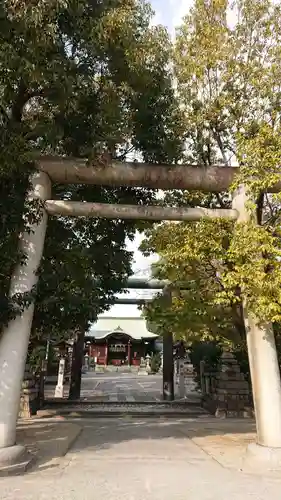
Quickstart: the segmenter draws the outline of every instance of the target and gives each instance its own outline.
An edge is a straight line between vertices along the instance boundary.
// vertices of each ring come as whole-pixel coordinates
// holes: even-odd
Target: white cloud
[[[167,27],[173,39],[175,35],[175,29],[181,24],[183,16],[186,15],[189,9],[193,2],[192,0],[151,0],[152,7],[155,12],[155,15],[152,22],[153,25],[161,24]]]
[[[163,17],[163,13],[157,9],[158,10],[154,9],[155,11],[155,13],[151,21],[151,25],[154,26],[161,25],[165,25],[165,22]]]
[[[151,264],[157,260],[157,256],[145,257],[138,249],[143,239],[143,237],[141,234],[137,233],[135,238],[133,242],[128,242],[127,246],[128,250],[133,251],[134,253],[134,259],[133,270],[134,274],[140,277],[150,277],[150,268]]]
[[[170,7],[170,11],[172,15],[171,20],[171,34],[173,39],[175,38],[176,30],[181,24],[184,16],[188,14],[190,7],[194,4],[193,0],[169,0]]]
[[[167,27],[170,33],[173,40],[175,40],[176,30],[182,23],[183,18],[187,15],[190,9],[194,4],[194,0],[151,0],[152,7],[155,12],[155,15],[152,24],[154,25],[158,24],[162,24]],[[232,27],[234,26],[237,20],[237,13],[233,7],[229,5],[228,13],[227,17],[229,26]]]

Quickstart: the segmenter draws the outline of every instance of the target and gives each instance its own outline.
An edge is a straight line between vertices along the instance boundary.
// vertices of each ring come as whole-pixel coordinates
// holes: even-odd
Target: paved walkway
[[[281,488],[281,473],[266,476],[256,470],[243,473],[239,471],[243,463],[247,443],[254,439],[254,423],[248,421],[218,420],[213,419],[181,420],[160,419],[156,420],[132,420],[128,419],[88,420],[72,422],[36,421],[28,425],[41,427],[41,458],[32,471],[23,477],[4,478],[0,480],[0,500],[105,500],[186,500],[224,500],[228,497],[232,500],[279,500]],[[74,432],[73,426],[81,426],[82,431],[66,456],[61,458],[52,457],[49,450],[46,454],[46,444],[57,428],[56,440],[60,441],[59,435],[66,436],[65,425]],[[44,438],[44,426],[50,426]],[[58,456],[58,446],[54,455]]]
[[[81,394],[82,398],[94,398],[98,401],[122,402],[151,401],[156,401],[160,400],[161,396],[162,377],[159,375],[148,376],[143,376],[135,374],[117,374],[98,374],[88,373],[83,376],[82,383],[82,389]]]
[[[128,403],[133,402],[144,402],[151,401],[158,402],[162,400],[162,375],[158,374],[154,375],[142,375],[126,373],[100,373],[88,372],[82,376],[81,399],[93,399],[97,402],[114,402],[119,403],[124,402]],[[196,397],[195,385],[193,381],[189,380],[186,390],[186,400],[191,399],[193,402]],[[53,397],[55,388],[47,386],[45,393],[46,397]],[[175,385],[175,396],[177,400],[179,397],[177,385]],[[200,399],[199,394],[196,399]]]

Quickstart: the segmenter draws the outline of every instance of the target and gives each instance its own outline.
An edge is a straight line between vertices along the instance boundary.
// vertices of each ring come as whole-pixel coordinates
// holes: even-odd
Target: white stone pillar
[[[162,374],[163,370],[163,352],[161,352],[161,359],[160,370],[159,370]]]
[[[151,372],[151,356],[148,354],[147,353],[145,360],[146,366],[146,370],[149,375]]]
[[[18,415],[22,382],[25,368],[28,345],[34,310],[34,303],[33,303],[6,326],[0,338],[0,464],[10,460],[9,456],[15,458],[16,452],[10,449],[10,455],[5,448],[14,447],[16,438],[16,424]],[[20,294],[30,292],[37,283],[38,279],[36,273],[42,257],[47,221],[47,214],[42,208],[42,216],[37,224],[31,224],[28,231],[23,233],[20,238],[20,248],[26,256],[24,263],[17,266],[11,279],[10,290],[10,297]],[[51,197],[51,184],[47,174],[40,172],[33,175],[31,179],[32,185],[32,191],[29,195],[31,199],[37,199],[43,201]]]
[[[248,312],[246,301],[244,301],[243,306],[245,323],[247,335],[247,344],[252,385],[257,431],[257,444],[264,447],[277,448],[281,448],[281,389],[280,374],[274,335],[271,324],[259,325],[256,318]],[[233,197],[233,208],[239,211],[238,223],[248,221],[250,217],[246,207],[247,199],[247,195],[244,187],[242,185],[235,193]]]
[[[65,362],[65,358],[61,358],[59,362],[58,378],[57,383],[55,390],[55,398],[63,398],[64,394],[64,382]]]
[[[181,399],[185,398],[186,393],[185,388],[185,378],[184,367],[185,369],[184,363],[184,359],[179,359],[179,395]]]

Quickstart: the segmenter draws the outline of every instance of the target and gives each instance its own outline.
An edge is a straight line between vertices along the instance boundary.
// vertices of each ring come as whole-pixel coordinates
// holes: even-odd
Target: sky
[[[192,0],[149,0],[155,13],[153,24],[161,24],[167,27],[167,28],[173,39],[174,37],[176,28],[181,24],[182,17],[186,15],[192,3]],[[126,244],[129,250],[134,252],[134,257],[133,270],[136,277],[140,278],[149,277],[151,264],[157,260],[157,256],[153,256],[148,258],[143,256],[138,250],[142,237],[137,233],[135,240]],[[140,312],[137,305],[116,305],[100,316],[109,316],[122,317],[126,316],[131,317],[140,316]],[[133,290],[125,297],[147,297],[147,294],[151,294],[151,292]]]
[[[187,14],[189,9],[192,4],[192,0],[149,0],[155,13],[153,24],[161,24],[167,27],[172,37],[174,37],[176,27],[178,27],[181,23],[183,16]]]

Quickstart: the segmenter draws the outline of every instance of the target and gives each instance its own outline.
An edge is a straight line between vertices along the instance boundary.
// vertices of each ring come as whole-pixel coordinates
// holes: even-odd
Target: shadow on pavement
[[[65,456],[68,451],[83,429],[78,423],[61,421],[57,419],[46,422],[35,419],[28,419],[30,420],[20,421],[17,427],[17,443],[24,445],[32,458],[28,471],[52,469],[58,467],[60,458]]]
[[[183,419],[171,419],[167,418],[149,419],[142,418],[136,419],[126,417],[113,419],[68,419],[34,420],[19,427],[18,442],[26,445],[28,449],[35,457],[35,462],[29,471],[53,469],[62,464],[61,458],[68,453],[77,459],[85,454],[92,460],[125,458],[131,460],[140,459],[148,460],[153,458],[171,460],[185,460],[191,443],[194,451],[195,445],[207,459],[212,458],[223,466],[239,469],[241,465],[241,459],[249,442],[255,441],[255,423],[251,420],[243,420],[229,419],[221,420],[213,418]]]

